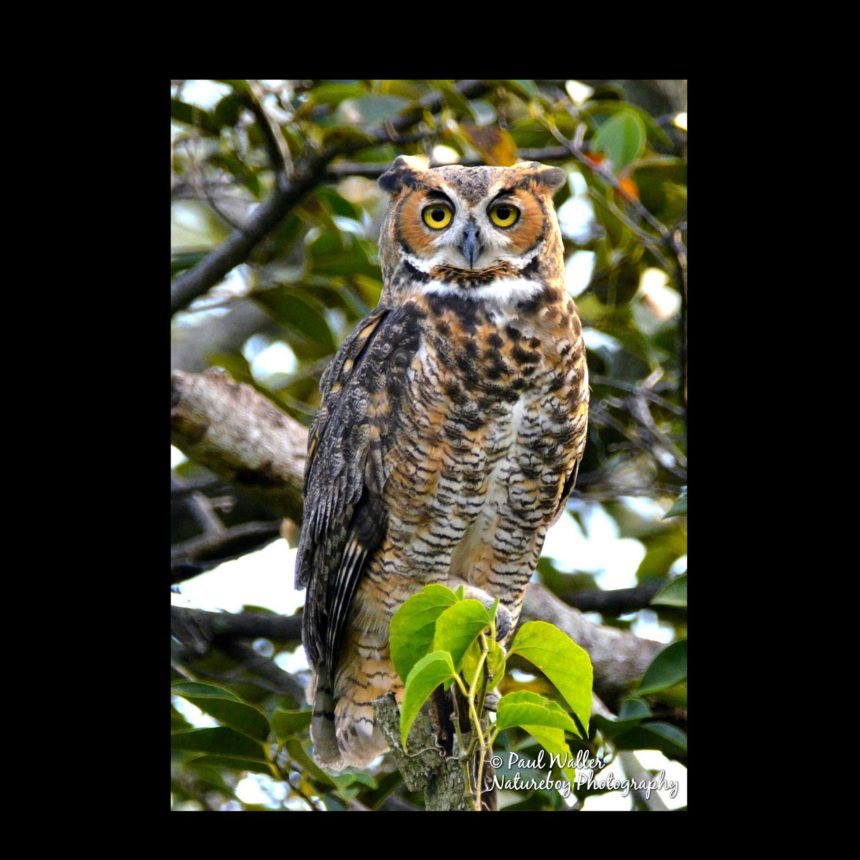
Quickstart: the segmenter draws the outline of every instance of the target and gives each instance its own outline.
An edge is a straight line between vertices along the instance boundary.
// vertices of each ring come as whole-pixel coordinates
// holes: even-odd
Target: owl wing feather
[[[387,511],[383,499],[382,438],[391,438],[390,422],[396,421],[396,409],[390,409],[392,393],[402,392],[405,373],[420,340],[416,318],[405,308],[377,307],[348,337],[321,378],[322,404],[310,431],[305,479],[305,502],[302,535],[296,561],[296,588],[308,588],[303,620],[303,640],[312,664],[330,685],[356,588],[370,557],[380,544],[387,528]]]

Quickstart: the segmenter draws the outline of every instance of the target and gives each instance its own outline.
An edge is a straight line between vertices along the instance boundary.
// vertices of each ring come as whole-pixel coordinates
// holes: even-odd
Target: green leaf
[[[435,88],[441,92],[445,104],[450,107],[458,118],[466,118],[472,120],[476,119],[475,113],[469,102],[461,92],[456,89],[452,82],[444,81],[434,81]]]
[[[414,721],[424,704],[435,689],[456,675],[450,654],[444,651],[438,651],[427,655],[416,663],[407,677],[401,711],[401,742],[405,752],[408,735]]]
[[[619,90],[616,95],[611,95],[604,90],[604,96],[597,92],[585,104],[580,111],[580,116],[593,121],[606,116],[612,116],[621,112],[635,112],[643,123],[647,131],[648,140],[662,147],[672,147],[672,142],[665,132],[651,114],[639,106],[623,100],[623,93]]]
[[[262,761],[266,761],[266,755],[262,744],[230,728],[220,727],[214,728],[197,729],[185,732],[178,732],[171,735],[172,747],[176,750],[185,750],[240,757]]]
[[[617,749],[655,749],[670,757],[681,758],[687,757],[687,736],[683,731],[670,724],[662,722],[649,722],[635,727],[617,736],[613,741]]]
[[[251,95],[252,91],[249,82],[244,79],[214,79],[216,82],[224,84],[231,87],[234,91],[243,95]]]
[[[576,725],[569,715],[555,702],[531,691],[520,691],[506,694],[498,701],[496,725],[500,730],[519,725],[529,731],[531,726],[541,726],[551,728],[558,728],[578,734]]]
[[[221,723],[261,742],[267,739],[271,730],[266,716],[254,707],[246,703],[232,699],[215,697],[210,695],[196,696],[186,693],[179,693],[186,699],[201,710],[214,718]]]
[[[303,356],[312,359],[321,358],[335,352],[337,348],[321,304],[295,288],[289,287],[277,287],[255,291],[251,297],[259,303],[280,323],[287,329],[290,345],[302,352]]]
[[[506,653],[504,648],[497,642],[493,642],[492,646],[487,657],[486,665],[490,678],[487,687],[487,692],[496,688],[504,678],[506,671]]]
[[[363,772],[349,772],[332,777],[342,792],[351,786],[360,785],[374,789],[378,788],[378,782],[371,774]]]
[[[432,583],[405,601],[392,617],[389,630],[391,660],[401,680],[405,681],[414,665],[432,650],[436,621],[443,611],[457,602],[457,597],[448,587]]]
[[[651,605],[663,605],[685,607],[687,606],[687,574],[685,573],[670,581],[666,586],[665,585],[651,601]]]
[[[351,278],[358,274],[378,278],[380,273],[379,266],[371,262],[368,251],[373,250],[372,243],[361,241],[335,227],[336,232],[323,233],[309,245],[310,254],[308,261],[312,275],[337,276]]]
[[[468,647],[462,659],[459,671],[467,687],[471,687],[475,680],[478,666],[482,652],[479,641],[475,640]]]
[[[523,729],[539,742],[550,755],[557,756],[561,762],[569,761],[572,756],[569,746],[564,738],[564,729],[533,725]],[[572,785],[575,784],[576,776],[575,768],[567,767],[560,768]]]
[[[313,106],[326,104],[331,105],[336,105],[348,98],[361,98],[367,95],[367,90],[363,85],[356,83],[336,83],[319,85],[309,92],[309,96],[306,106]],[[302,112],[308,112],[303,105]]]
[[[174,732],[189,730],[193,728],[193,727],[177,709],[172,703],[171,705],[171,731]]]
[[[294,763],[298,764],[305,773],[311,776],[317,781],[326,785],[337,786],[334,778],[321,769],[310,757],[305,750],[300,741],[296,738],[292,738],[287,740],[284,746],[287,751],[290,758]]]
[[[674,516],[687,515],[687,487],[684,486],[678,498],[667,513],[664,515],[663,519]]]
[[[634,697],[627,697],[623,700],[619,714],[619,718],[624,720],[633,719],[641,719],[650,717],[652,713],[650,708],[644,700]]]
[[[217,770],[229,769],[244,772],[253,772],[260,773],[273,777],[272,765],[262,760],[228,756],[206,755],[192,759],[185,764],[186,767],[203,768],[213,768]]]
[[[171,686],[171,691],[176,694],[186,698],[193,696],[197,698],[206,697],[225,699],[230,699],[237,702],[243,701],[237,695],[227,688],[205,683],[181,681],[176,681]]]
[[[504,80],[500,82],[503,87],[514,93],[528,103],[534,98],[538,97],[540,93],[534,80],[522,79],[516,80]]]
[[[644,148],[646,139],[646,131],[644,123],[637,113],[631,110],[624,110],[617,113],[603,124],[594,137],[591,146],[593,151],[603,152],[611,161],[613,170],[617,175],[626,166],[641,154]]]
[[[409,100],[395,96],[377,95],[369,95],[356,98],[348,98],[339,103],[334,120],[336,124],[360,124],[381,123],[395,118],[411,103]]]
[[[546,622],[536,621],[526,623],[519,629],[509,650],[509,655],[517,653],[539,668],[556,687],[587,730],[592,706],[593,669],[588,654],[568,636],[556,627]]]
[[[308,709],[302,710],[292,710],[277,708],[272,715],[272,727],[278,739],[283,740],[305,732],[310,725],[312,717],[312,711]]]
[[[325,203],[332,214],[346,217],[354,220],[361,221],[361,213],[359,209],[347,200],[334,188],[330,186],[319,186],[314,191],[315,196]]]
[[[217,135],[219,128],[212,115],[203,109],[178,99],[171,98],[171,118],[176,121],[196,127],[208,135]]]
[[[236,125],[245,103],[241,95],[234,92],[223,97],[217,104],[214,109],[214,120],[219,127],[232,126]]]
[[[610,719],[597,715],[592,716],[592,723],[610,740],[621,734],[641,725],[642,721],[651,717],[652,713],[647,703],[634,697],[628,697],[623,701],[618,719]]]
[[[492,622],[492,615],[481,602],[475,599],[465,599],[445,609],[436,622],[432,647],[434,651],[448,651],[451,655],[455,671],[459,671],[465,654],[470,645],[476,640],[481,632],[489,627]]]
[[[687,678],[687,640],[683,639],[671,644],[657,655],[647,669],[636,692],[640,694],[653,693],[671,687]]]

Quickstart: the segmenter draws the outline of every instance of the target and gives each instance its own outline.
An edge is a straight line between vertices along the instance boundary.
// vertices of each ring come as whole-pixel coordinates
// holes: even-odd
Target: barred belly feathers
[[[384,286],[379,305],[345,341],[321,379],[322,403],[309,435],[303,527],[296,568],[297,587],[307,589],[302,638],[314,674],[307,695],[313,706],[311,734],[316,760],[329,771],[366,766],[388,747],[374,720],[372,701],[390,691],[402,700],[402,684],[389,660],[389,619],[404,601],[430,582],[460,587],[489,606],[498,597],[500,636],[507,641],[516,626],[528,581],[535,570],[548,528],[559,517],[574,483],[585,444],[588,406],[588,376],[580,320],[565,287],[563,245],[551,196],[566,180],[562,170],[529,161],[509,167],[424,167],[415,159],[400,156],[378,182],[392,196],[379,239]]]

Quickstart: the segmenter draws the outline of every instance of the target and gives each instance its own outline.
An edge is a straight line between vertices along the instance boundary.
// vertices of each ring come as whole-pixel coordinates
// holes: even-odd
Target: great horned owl
[[[317,761],[332,772],[350,766],[364,767],[388,747],[374,720],[372,701],[392,690],[402,700],[402,685],[390,661],[388,635],[391,616],[405,600],[428,583],[443,583],[489,605],[499,598],[498,630],[505,640],[513,632],[549,526],[557,519],[574,484],[585,444],[588,404],[588,376],[580,320],[565,287],[563,246],[551,196],[566,181],[563,170],[528,161],[508,167],[423,167],[415,160],[400,156],[378,182],[391,196],[379,239],[384,288],[377,308],[348,337],[321,378],[322,403],[309,435],[303,527],[297,560],[297,588],[308,588],[303,620],[303,641],[314,675],[307,695],[313,704],[311,736]]]

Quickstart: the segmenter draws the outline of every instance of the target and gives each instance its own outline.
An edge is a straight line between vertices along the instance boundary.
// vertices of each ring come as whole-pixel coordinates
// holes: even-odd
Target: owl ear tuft
[[[567,182],[567,175],[563,169],[556,167],[545,167],[538,172],[538,181],[548,187],[554,192],[561,188]]]
[[[567,176],[564,170],[558,167],[547,166],[538,162],[521,162],[514,166],[526,168],[531,170],[535,182],[548,188],[553,193],[560,189],[567,181]]]
[[[398,156],[394,161],[389,169],[378,178],[378,184],[384,190],[390,193],[396,193],[405,185],[411,188],[418,187],[418,175],[429,167],[429,162],[426,157],[416,156]]]

